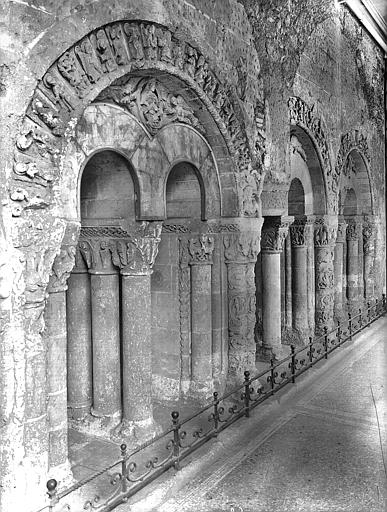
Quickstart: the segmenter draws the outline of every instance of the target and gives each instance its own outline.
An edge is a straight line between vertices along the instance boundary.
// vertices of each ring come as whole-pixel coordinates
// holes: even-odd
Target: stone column
[[[334,271],[335,293],[335,300],[334,304],[335,318],[340,321],[344,320],[345,306],[345,300],[343,276],[344,260],[344,247],[346,236],[346,223],[343,217],[339,217],[336,241],[334,253]]]
[[[292,301],[292,264],[291,243],[290,236],[287,236],[285,240],[285,324],[287,329],[291,329],[292,325],[292,308],[293,310]]]
[[[75,262],[75,247],[78,234],[78,226],[69,225],[64,238],[64,242],[59,253],[55,258],[47,289],[48,294],[45,312],[45,333],[48,341],[47,364],[47,382],[48,386],[47,405],[49,428],[49,464],[50,468],[62,467],[65,474],[70,475],[70,468],[68,460],[68,449],[67,400],[67,333],[66,300],[67,281]]]
[[[309,326],[307,310],[308,310],[307,251],[308,234],[311,229],[311,224],[307,222],[307,217],[297,217],[294,222],[290,227],[290,234],[292,249],[292,267],[291,271],[292,279],[292,326],[299,340],[306,343],[308,342],[309,332]]]
[[[211,276],[212,256],[214,248],[214,241],[213,237],[201,234],[198,238],[190,238],[188,247],[190,256],[189,263],[191,267],[191,334],[192,338],[191,351],[191,395],[200,399],[205,399],[211,396],[213,389],[212,366],[212,315]]]
[[[243,374],[245,370],[254,371],[255,367],[256,349],[254,338],[254,330],[256,317],[255,304],[255,278],[254,274],[257,255],[259,250],[262,219],[246,218],[242,219],[232,219],[233,232],[225,234],[223,241],[225,262],[227,266],[228,294],[229,349],[228,358],[228,377],[227,381],[230,388],[243,381]]]
[[[93,365],[93,404],[91,413],[94,418],[94,429],[97,434],[103,431],[107,433],[120,421],[121,411],[121,376],[120,353],[120,312],[119,289],[119,273],[112,263],[109,238],[98,238],[98,228],[86,228],[81,229],[81,238],[79,244],[80,251],[89,269],[90,276],[91,298],[92,355]]]
[[[76,422],[86,418],[90,411],[92,403],[92,360],[91,325],[91,301],[90,278],[86,264],[78,248],[75,257],[75,265],[68,280],[67,303],[67,348],[68,402],[69,416]]]
[[[315,259],[315,296],[316,304],[315,325],[316,335],[322,335],[325,326],[329,329],[333,328],[334,297],[334,268],[333,264],[334,258],[334,246],[336,238],[337,228],[337,218],[329,216],[322,216],[316,218],[314,229]]]
[[[128,240],[118,240],[110,244],[112,255],[113,263],[121,268],[122,286],[122,388],[123,413],[122,422],[114,431],[113,438],[123,440],[130,446],[134,447],[155,436],[159,429],[154,421],[151,390],[152,386],[152,352],[151,329],[151,297],[150,278],[154,262],[157,255],[162,227],[161,223],[152,223],[144,222],[130,235]]]
[[[346,236],[347,242],[347,292],[348,306],[350,311],[357,311],[359,304],[359,239],[361,227],[361,223],[357,217],[347,217],[347,224]]]
[[[374,276],[373,271],[375,255],[375,225],[374,218],[366,215],[363,225],[363,240],[364,262],[364,294],[366,301],[368,301],[374,298]]]
[[[310,335],[311,337],[315,330],[315,266],[314,243],[314,238],[313,225],[315,221],[315,217],[310,215],[307,217],[311,227],[307,232],[307,274],[308,296],[307,302],[308,324]]]
[[[286,351],[281,344],[281,300],[280,277],[280,255],[293,217],[270,217],[266,218],[262,230],[262,238],[261,247],[262,259],[263,313],[263,330],[262,359],[265,360],[272,358],[280,359],[285,356]]]

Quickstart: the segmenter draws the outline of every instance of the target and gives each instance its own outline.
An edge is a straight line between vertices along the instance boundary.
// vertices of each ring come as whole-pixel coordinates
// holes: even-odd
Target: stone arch
[[[324,203],[319,206],[321,213],[337,213],[337,196],[339,184],[339,180],[334,168],[332,167],[331,158],[326,132],[323,120],[314,113],[314,105],[310,106],[303,100],[298,97],[291,97],[288,102],[291,127],[291,131],[297,135],[301,140],[302,144],[311,148],[310,154],[312,157],[312,165],[315,170],[314,174],[316,182],[320,182],[319,189],[324,191]],[[315,183],[312,188],[316,190]],[[320,172],[320,178],[317,177]],[[309,138],[309,143],[306,138]],[[318,167],[321,170],[317,171]]]
[[[13,190],[11,194],[13,216],[21,216],[27,206],[20,194],[13,194],[21,178],[25,183],[27,196],[33,198],[34,207],[41,208],[51,199],[51,186],[55,179],[61,159],[78,120],[86,106],[111,84],[122,86],[121,79],[130,73],[136,73],[141,80],[145,72],[153,74],[155,70],[168,81],[174,78],[179,87],[168,99],[169,107],[173,106],[170,116],[176,120],[205,126],[206,137],[214,151],[215,158],[222,162],[222,173],[227,174],[227,193],[231,204],[228,215],[256,216],[258,212],[257,190],[259,186],[263,155],[256,155],[263,149],[251,149],[245,128],[238,115],[238,109],[233,90],[222,84],[210,68],[207,60],[198,50],[189,44],[176,38],[170,30],[155,23],[123,20],[105,25],[94,30],[65,51],[47,71],[38,85],[27,110],[22,133],[16,142]],[[127,105],[133,105],[133,98],[126,95]],[[40,186],[45,188],[44,198],[38,191]]]
[[[356,191],[359,202],[362,206],[362,213],[369,214],[374,214],[374,192],[370,173],[371,161],[367,138],[356,129],[342,136],[335,168],[340,180],[340,192],[343,188],[351,186],[357,189]]]

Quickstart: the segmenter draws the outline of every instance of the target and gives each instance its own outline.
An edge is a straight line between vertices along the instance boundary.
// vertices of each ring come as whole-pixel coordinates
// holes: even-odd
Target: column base
[[[130,449],[136,448],[155,437],[162,432],[161,426],[156,423],[153,417],[144,420],[136,421],[124,419],[120,424],[113,429],[110,436],[113,441],[121,443],[124,442]]]
[[[290,345],[277,345],[272,347],[265,345],[263,345],[257,349],[257,361],[264,362],[270,362],[270,360],[274,360],[276,362],[286,357],[290,354]]]
[[[206,404],[212,400],[215,389],[213,379],[199,382],[197,381],[191,381],[189,387],[187,394],[187,396],[201,403]]]
[[[111,415],[107,415],[103,416],[98,414],[98,416],[92,409],[91,412],[79,420],[71,419],[70,424],[71,428],[77,431],[88,435],[92,435],[109,439],[111,431],[120,423],[121,417],[121,412],[119,411]]]

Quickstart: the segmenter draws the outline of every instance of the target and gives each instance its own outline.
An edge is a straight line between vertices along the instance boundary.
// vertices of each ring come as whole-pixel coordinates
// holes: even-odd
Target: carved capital
[[[355,217],[351,217],[353,218],[347,218],[346,221],[347,219],[346,237],[347,241],[354,241],[359,240],[360,237],[362,233],[362,224],[361,220]]]
[[[344,243],[346,239],[346,232],[347,224],[344,218],[339,217],[338,222],[337,235],[336,239],[336,243]]]
[[[156,222],[152,223],[144,222],[131,233],[125,231],[119,228],[107,227],[100,227],[82,228],[79,249],[89,270],[98,273],[109,273],[114,271],[114,267],[121,269],[121,273],[125,275],[150,274],[157,254],[162,225]]]
[[[50,293],[64,292],[63,291],[67,290],[67,281],[70,274],[73,268],[75,261],[76,247],[72,245],[67,245],[61,247],[60,253],[56,257],[54,261],[52,269],[52,273],[50,276],[47,291]]]
[[[297,217],[292,224],[289,229],[290,231],[291,243],[293,247],[301,247],[307,245],[312,231],[313,220],[305,216],[303,217]]]
[[[287,236],[289,228],[294,218],[292,217],[278,217],[270,218],[270,217],[266,219],[262,229],[262,238],[261,245],[262,251],[267,252],[282,252],[285,240]]]
[[[326,217],[321,216],[321,217],[316,218],[314,226],[314,243],[315,247],[321,247],[333,244],[336,239],[337,230],[337,226],[332,218]]]
[[[212,264],[212,256],[214,248],[214,238],[205,234],[201,234],[198,238],[190,238],[188,248],[190,256],[190,265],[203,264]]]
[[[242,263],[255,262],[259,251],[260,241],[259,233],[249,232],[238,232],[236,233],[228,234],[224,236],[224,254],[226,263],[238,262]]]

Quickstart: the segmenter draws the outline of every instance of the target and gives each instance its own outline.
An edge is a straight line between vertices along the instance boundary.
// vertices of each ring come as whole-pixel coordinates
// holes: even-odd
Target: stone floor
[[[359,512],[385,512],[387,508],[387,479],[384,461],[387,465],[387,317],[379,320],[334,353],[328,361],[322,361],[315,367],[254,410],[250,419],[243,418],[186,460],[181,470],[175,473],[172,470],[132,498],[129,503],[116,508],[117,512],[239,512],[303,512],[338,511]],[[118,446],[99,440],[76,439],[78,434],[72,433],[73,439],[72,457],[78,477],[109,463],[113,454],[119,455]],[[168,419],[166,412],[160,412],[159,420]]]

